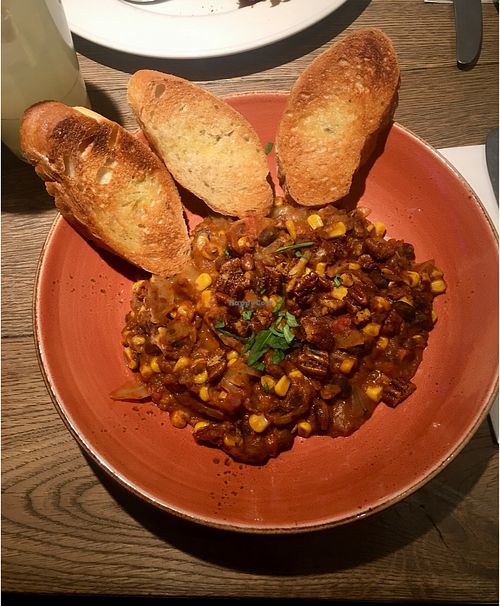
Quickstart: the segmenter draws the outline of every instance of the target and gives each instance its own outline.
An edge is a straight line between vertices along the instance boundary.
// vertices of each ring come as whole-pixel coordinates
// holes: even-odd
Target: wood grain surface
[[[10,596],[31,593],[189,597],[317,598],[336,600],[498,602],[498,448],[486,420],[462,452],[435,478],[409,498],[376,515],[348,525],[319,532],[278,537],[236,534],[209,529],[174,518],[137,500],[86,459],[57,414],[40,373],[33,340],[32,293],[40,250],[57,211],[32,169],[2,148],[2,419],[3,471],[2,500],[2,590]],[[157,60],[117,53],[75,36],[75,45],[94,109],[132,129],[136,127],[126,101],[126,84],[131,73],[140,68],[158,69],[192,79],[218,95],[261,90],[289,90],[301,70],[337,37],[367,24],[380,27],[393,39],[402,65],[402,86],[396,119],[437,147],[484,143],[489,128],[498,125],[498,12],[494,4],[483,4],[484,30],[481,57],[473,69],[462,71],[456,68],[453,8],[447,4],[428,4],[420,0],[350,0],[316,26],[273,45],[233,57],[186,61]]]

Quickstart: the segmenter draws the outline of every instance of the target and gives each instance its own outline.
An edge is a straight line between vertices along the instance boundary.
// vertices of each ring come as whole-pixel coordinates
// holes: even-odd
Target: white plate
[[[148,4],[130,4],[121,0],[62,0],[70,28],[75,34],[98,44],[118,50],[145,56],[167,58],[201,58],[221,56],[254,49],[282,39],[300,31],[317,22],[346,2],[346,0],[266,0],[240,9],[238,0],[165,0]]]

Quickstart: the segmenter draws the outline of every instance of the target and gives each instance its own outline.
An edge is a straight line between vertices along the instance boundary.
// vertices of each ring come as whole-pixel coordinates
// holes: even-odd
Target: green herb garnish
[[[237,335],[225,329],[225,325],[224,321],[218,321],[213,324],[213,325],[219,334],[230,337],[245,343],[247,342],[247,338]]]
[[[342,284],[341,277],[339,273],[335,274],[333,281],[334,286],[336,287],[340,287]]]
[[[225,247],[223,251],[225,256],[230,256],[230,251],[228,247]]]
[[[251,320],[252,316],[254,312],[253,310],[244,310],[243,312],[242,310],[241,317],[245,320]]]
[[[312,241],[308,241],[310,242],[304,242],[291,245],[284,246],[279,248],[272,252],[274,253],[278,253],[283,252],[289,250],[304,248],[310,247],[314,245],[316,243]]]
[[[268,351],[272,351],[272,364],[278,364],[285,359],[286,353],[292,346],[295,336],[291,329],[300,326],[294,315],[290,312],[281,310],[284,299],[273,308],[273,313],[277,314],[277,318],[271,326],[255,335],[253,340],[251,346],[247,348],[248,342],[244,349],[250,352],[246,364],[259,370],[262,364],[260,360]]]
[[[272,311],[274,314],[278,314],[281,310],[284,304],[285,300],[284,296],[283,298],[282,296],[279,301],[275,306]]]
[[[262,385],[263,389],[267,395],[268,394],[270,393],[270,388],[268,383],[264,382]]]
[[[272,357],[272,363],[277,365],[278,364],[284,360],[286,356],[285,352],[282,350],[273,350]]]
[[[272,142],[268,142],[265,147],[265,151],[264,149],[266,155],[270,153],[273,147],[273,143]]]

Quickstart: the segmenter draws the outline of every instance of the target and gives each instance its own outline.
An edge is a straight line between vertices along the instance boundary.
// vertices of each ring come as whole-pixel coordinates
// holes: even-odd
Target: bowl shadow
[[[220,57],[193,59],[175,59],[148,57],[110,49],[73,34],[74,45],[77,52],[97,62],[120,71],[130,73],[146,68],[174,74],[190,80],[203,80],[208,81],[243,76],[270,69],[296,59],[307,54],[332,40],[357,19],[370,3],[370,0],[349,0],[337,9],[317,23],[287,38],[253,50]]]
[[[133,519],[164,543],[197,558],[216,565],[242,572],[270,576],[314,575],[353,568],[390,554],[409,544],[430,531],[435,531],[437,540],[447,548],[446,540],[439,527],[440,522],[452,513],[481,477],[491,457],[495,455],[496,447],[492,441],[489,457],[477,456],[477,446],[472,439],[458,456],[453,460],[435,477],[420,489],[403,500],[375,514],[341,526],[295,534],[260,534],[223,530],[183,519],[153,506],[130,492],[107,474],[85,454],[88,463],[107,492]],[[444,495],[445,498],[436,499],[436,494]]]

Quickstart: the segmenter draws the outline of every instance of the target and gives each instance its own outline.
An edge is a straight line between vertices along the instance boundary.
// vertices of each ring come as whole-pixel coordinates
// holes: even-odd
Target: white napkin
[[[485,149],[485,145],[472,145],[474,146],[452,147],[438,150],[461,174],[468,182],[482,203],[493,222],[498,233],[499,217],[499,209],[489,176],[486,162]],[[490,412],[490,417],[495,434],[498,442],[499,438],[499,398],[497,393]]]

